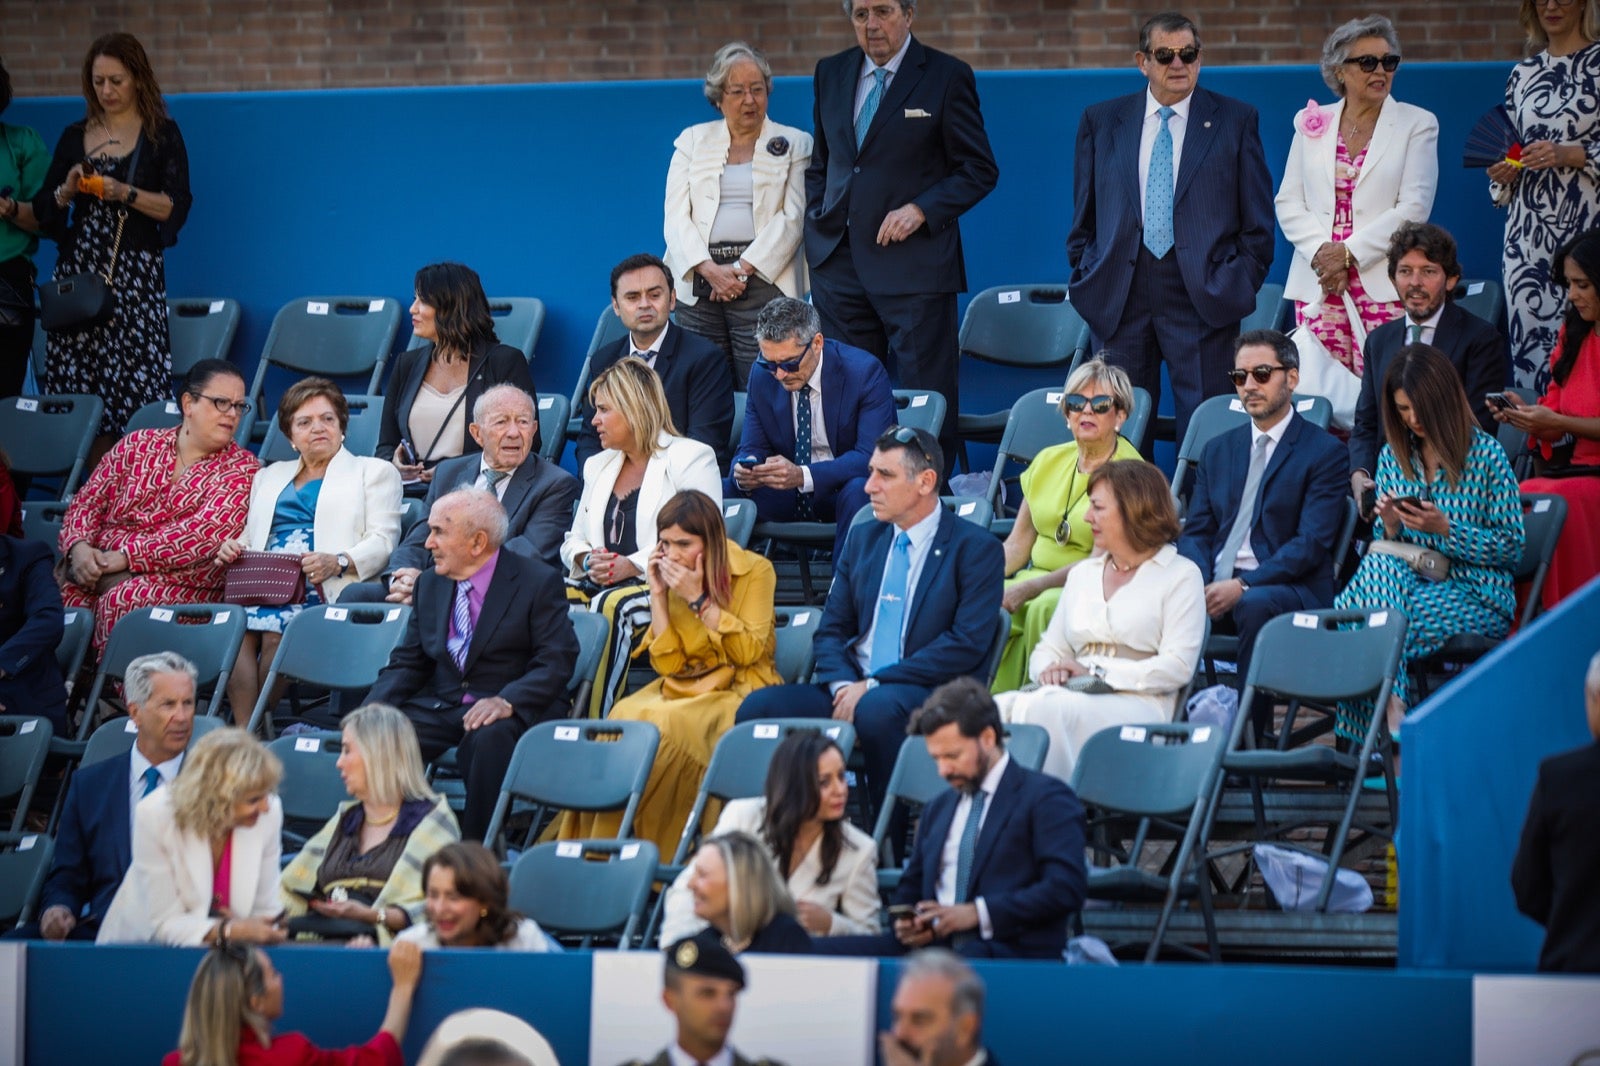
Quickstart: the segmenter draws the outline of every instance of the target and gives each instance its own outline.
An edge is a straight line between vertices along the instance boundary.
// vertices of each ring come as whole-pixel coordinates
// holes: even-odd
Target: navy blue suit
[[[1004,578],[1004,554],[998,539],[944,507],[914,590],[904,630],[902,659],[873,675],[880,684],[863,695],[856,706],[854,723],[866,763],[869,791],[875,806],[881,805],[911,714],[939,684],[967,674],[987,683],[987,659],[996,635]],[[898,528],[889,523],[869,522],[856,530],[840,555],[814,643],[817,684],[771,686],[749,694],[739,709],[738,722],[777,717],[832,717],[831,683],[864,679],[853,649],[876,612],[887,556]]]
[[[1348,477],[1344,448],[1331,434],[1291,411],[1289,423],[1263,474],[1248,542],[1259,564],[1257,568],[1236,573],[1249,587],[1231,613],[1240,641],[1239,670],[1244,677],[1259,628],[1274,617],[1293,610],[1330,607],[1336,592],[1331,557],[1347,511]],[[1240,509],[1253,439],[1253,427],[1248,423],[1218,435],[1203,450],[1178,551],[1198,566],[1206,583],[1213,581],[1214,565]]]
[[[666,396],[668,407],[679,435],[705,443],[715,450],[719,464],[726,464],[734,414],[734,381],[728,355],[713,342],[674,323],[668,327],[654,365]],[[580,472],[586,460],[601,450],[593,423],[594,408],[585,395],[577,413],[582,425],[575,443],[576,461]],[[633,351],[631,337],[625,336],[597,350],[591,365],[591,380]]]
[[[1275,219],[1272,184],[1259,135],[1257,110],[1243,102],[1198,88],[1191,94],[1173,198],[1174,249],[1159,260],[1144,247],[1142,194],[1147,176],[1139,170],[1139,152],[1147,102],[1147,90],[1093,105],[1081,117],[1075,150],[1073,222],[1068,241],[1070,299],[1091,327],[1095,343],[1131,374],[1134,383],[1159,396],[1159,363],[1165,360],[1172,383],[1180,442],[1192,412],[1205,398],[1230,392],[1226,372],[1232,368],[1232,346],[1240,321],[1254,309],[1256,293],[1268,273],[1274,255]]]
[[[836,520],[835,556],[840,554],[853,517],[867,502],[865,486],[875,439],[896,424],[896,409],[889,378],[880,363],[869,353],[834,340],[825,340],[821,360],[823,423],[834,459],[810,465],[813,482],[812,513],[818,520]],[[798,463],[792,395],[770,372],[751,375],[742,434],[734,459],[752,455],[759,461],[776,454]],[[747,495],[754,501],[760,521],[789,521],[797,518],[798,490],[756,489],[746,493],[735,484],[731,469],[724,483],[724,497]]]
[[[1479,426],[1492,436],[1497,434],[1499,426],[1484,401],[1485,394],[1502,391],[1511,380],[1511,361],[1507,337],[1495,326],[1447,300],[1435,329],[1432,346],[1445,355],[1458,373]],[[1364,359],[1361,386],[1348,447],[1350,469],[1375,473],[1378,453],[1385,440],[1379,403],[1385,373],[1393,359],[1408,342],[1410,319],[1404,315],[1370,331],[1363,349]]]
[[[45,716],[59,734],[66,732],[66,691],[55,651],[63,638],[65,617],[59,589],[52,573],[54,559],[47,544],[0,535],[0,673],[0,703],[7,714]]]
[[[814,75],[814,149],[806,175],[807,209],[804,238],[814,301],[822,317],[823,333],[887,360],[892,355],[902,387],[930,389],[945,395],[950,413],[940,440],[947,456],[955,454],[958,403],[956,294],[967,287],[958,219],[994,189],[999,173],[983,124],[973,71],[967,63],[912,39],[858,148],[855,133],[855,100],[866,56],[858,46],[819,61]],[[925,215],[925,223],[903,241],[880,246],[876,236],[886,215],[913,202]]]
[[[54,863],[43,888],[38,913],[58,905],[68,908],[78,920],[72,939],[92,939],[131,863],[130,754],[126,752],[81,768],[73,774],[56,837]]]

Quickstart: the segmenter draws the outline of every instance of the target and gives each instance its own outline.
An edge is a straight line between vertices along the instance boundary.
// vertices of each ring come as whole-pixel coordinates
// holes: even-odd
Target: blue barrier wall
[[[1399,960],[1401,966],[1482,970],[1533,970],[1544,931],[1517,911],[1508,877],[1541,759],[1589,743],[1583,703],[1584,673],[1600,642],[1600,581],[1592,581],[1440,692],[1403,723],[1403,805],[1400,857],[1401,890]]]
[[[408,296],[416,267],[448,257],[474,265],[492,295],[538,295],[550,306],[534,369],[540,389],[570,391],[600,310],[608,302],[608,268],[631,251],[661,249],[663,184],[673,139],[684,125],[714,118],[695,81],[180,95],[169,102],[188,143],[196,204],[178,245],[168,256],[169,291],[176,296],[233,296],[245,310],[233,357],[252,369],[278,306],[312,293]],[[984,114],[1002,173],[998,189],[963,220],[969,279],[973,291],[994,285],[1066,278],[1065,239],[1070,224],[1073,144],[1079,113],[1093,101],[1142,88],[1144,79],[1128,70],[984,73],[979,78]],[[1433,217],[1460,238],[1467,276],[1498,278],[1502,220],[1488,202],[1482,175],[1459,167],[1460,150],[1474,119],[1502,98],[1507,63],[1407,65],[1397,79],[1398,98],[1433,110],[1441,117],[1441,186]],[[1263,141],[1276,181],[1289,149],[1294,112],[1309,98],[1330,99],[1314,66],[1207,69],[1205,86],[1253,101],[1261,110]],[[970,409],[1005,407],[1022,391],[1060,378],[968,371],[965,380]],[[6,119],[38,128],[52,147],[64,125],[83,114],[81,100],[17,99]],[[811,80],[785,77],[774,87],[772,118],[810,129]],[[1282,240],[1271,277],[1282,280],[1290,259]],[[41,267],[53,264],[53,249],[41,250]]]
[[[988,988],[985,1040],[1001,1062],[1180,1062],[1190,1066],[1245,1066],[1292,1061],[1301,1066],[1374,1066],[1469,1062],[1472,1043],[1472,982],[1468,976],[1283,967],[1164,965],[1111,969],[986,962],[978,966]],[[28,1063],[152,1063],[175,1045],[188,982],[201,953],[193,950],[32,944],[27,948],[26,1058]],[[546,1037],[565,1066],[587,1062],[591,1020],[589,954],[550,956],[487,952],[429,952],[405,1047],[407,1061],[414,1061],[429,1033],[447,1014],[469,1006],[494,1007],[525,1018]],[[285,1014],[276,1029],[303,1032],[323,1047],[342,1046],[370,1038],[382,1016],[390,982],[380,952],[304,947],[276,949],[271,954],[285,981]],[[885,962],[879,976],[878,1029],[888,1028],[896,966]],[[1342,1024],[1358,1018],[1383,1018],[1383,1025]],[[1250,1017],[1248,1039],[1241,1039],[1240,1016]]]

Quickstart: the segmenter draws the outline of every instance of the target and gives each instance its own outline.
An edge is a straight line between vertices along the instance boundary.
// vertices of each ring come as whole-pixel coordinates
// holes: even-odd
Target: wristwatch
[[[866,686],[865,691],[871,691],[880,686],[880,681],[874,677],[865,678]]]
[[[130,206],[135,205],[138,195],[138,190],[129,184],[125,198],[125,203]]]
[[[345,553],[340,552],[336,556],[336,561],[339,567],[339,573],[343,573],[350,569],[351,564],[349,556]]]

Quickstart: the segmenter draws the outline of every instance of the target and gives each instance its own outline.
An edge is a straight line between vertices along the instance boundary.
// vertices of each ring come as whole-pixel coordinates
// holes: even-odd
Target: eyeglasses
[[[1065,409],[1071,413],[1082,413],[1086,407],[1094,413],[1102,415],[1111,412],[1116,405],[1116,401],[1114,397],[1104,394],[1087,397],[1078,393],[1072,393],[1065,396],[1062,402]]]
[[[1253,377],[1257,383],[1264,384],[1268,383],[1274,374],[1289,369],[1281,365],[1270,365],[1262,364],[1248,370],[1234,369],[1227,372],[1227,377],[1235,387],[1243,386],[1248,378]]]
[[[884,450],[893,445],[916,447],[930,468],[937,469],[938,465],[922,441],[915,428],[902,426],[882,433],[875,443],[877,450]]]
[[[249,402],[239,401],[233,401],[226,397],[214,396],[191,390],[190,394],[197,399],[204,399],[211,403],[218,413],[225,414],[230,412],[241,416],[247,413],[253,408]]]
[[[1158,48],[1146,54],[1157,64],[1163,66],[1170,66],[1175,59],[1181,59],[1185,65],[1192,65],[1197,61],[1201,50],[1198,45],[1192,44],[1177,50],[1166,47]]]
[[[787,374],[794,374],[800,371],[806,352],[799,356],[788,360],[778,362],[770,361],[763,357],[758,357],[755,362],[755,366],[764,370],[769,373],[775,373],[780,370]]]
[[[1363,73],[1372,73],[1381,65],[1384,71],[1393,73],[1401,63],[1401,56],[1393,54],[1387,54],[1381,57],[1371,55],[1348,58],[1343,62],[1347,65],[1357,65]]]

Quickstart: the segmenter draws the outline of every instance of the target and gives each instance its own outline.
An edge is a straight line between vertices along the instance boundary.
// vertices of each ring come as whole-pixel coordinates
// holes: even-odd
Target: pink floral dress
[[[1363,367],[1363,354],[1355,339],[1344,300],[1335,296],[1314,304],[1296,301],[1296,323],[1309,327],[1332,356],[1356,375],[1361,375]],[[1330,241],[1345,241],[1353,231],[1352,194],[1367,152],[1365,147],[1353,161],[1341,134],[1338,139],[1334,182],[1335,194],[1334,221]],[[1404,309],[1398,301],[1379,301],[1370,296],[1362,285],[1358,268],[1352,264],[1348,271],[1348,292],[1367,332],[1397,317]]]

